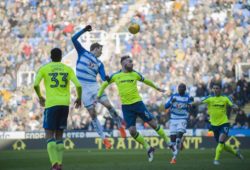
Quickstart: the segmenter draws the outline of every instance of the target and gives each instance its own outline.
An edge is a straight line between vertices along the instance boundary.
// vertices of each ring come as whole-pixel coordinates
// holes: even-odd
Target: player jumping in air
[[[61,62],[62,56],[62,52],[59,48],[55,48],[51,50],[51,56],[52,62],[41,67],[38,72],[35,79],[34,88],[37,95],[39,99],[41,106],[45,106],[43,125],[45,131],[47,142],[47,149],[51,164],[52,164],[52,170],[62,170],[63,152],[64,152],[63,133],[64,130],[67,126],[67,120],[69,111],[70,97],[70,80],[75,84],[77,91],[77,98],[75,102],[76,109],[81,106],[81,98],[82,88],[73,70]],[[40,87],[39,85],[42,79],[44,79],[45,88],[46,92],[46,100],[43,96],[40,91]]]
[[[98,92],[98,96],[97,97],[99,101],[104,91],[107,86],[114,82],[117,85],[122,104],[122,110],[124,118],[126,122],[126,125],[131,135],[138,143],[142,144],[147,151],[148,156],[148,160],[150,163],[153,159],[154,152],[154,148],[149,145],[147,141],[145,141],[143,136],[137,131],[136,126],[136,120],[139,116],[143,121],[148,123],[158,134],[158,135],[162,137],[169,146],[170,140],[166,135],[162,127],[158,125],[155,118],[152,113],[149,112],[142,101],[137,88],[137,81],[140,81],[148,85],[161,92],[164,92],[164,90],[157,87],[154,83],[149,80],[144,78],[141,74],[133,70],[133,62],[130,56],[123,56],[120,62],[122,66],[122,70],[119,71],[111,76],[109,80],[105,81]]]
[[[77,39],[84,33],[88,31],[92,31],[92,27],[88,24],[86,27],[77,33],[72,37],[72,41],[78,54],[78,57],[76,65],[76,73],[77,77],[81,84],[83,89],[82,97],[83,103],[90,115],[92,119],[92,123],[96,131],[103,140],[103,142],[107,149],[110,149],[112,146],[109,140],[105,136],[103,132],[103,128],[97,118],[97,114],[95,108],[95,103],[97,94],[99,87],[96,79],[98,72],[102,80],[105,81],[107,77],[106,76],[104,66],[102,62],[98,59],[101,55],[103,46],[98,43],[93,43],[90,47],[90,52],[85,49]],[[122,125],[120,117],[116,111],[112,106],[107,97],[104,93],[100,98],[99,102],[107,108],[110,114],[114,120],[116,122],[121,135],[124,139],[126,137],[126,133],[125,129]]]

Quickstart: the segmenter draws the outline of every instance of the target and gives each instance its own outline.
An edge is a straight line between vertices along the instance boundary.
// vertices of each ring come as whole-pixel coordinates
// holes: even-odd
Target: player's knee
[[[95,112],[89,112],[90,116],[92,119],[92,120],[97,118],[97,116]]]
[[[107,97],[108,96],[102,96],[99,100],[101,104],[103,104],[105,107],[110,108],[112,107]]]
[[[219,138],[218,141],[218,143],[225,143],[225,138]]]
[[[135,136],[137,133],[136,127],[132,126],[133,127],[129,127],[129,131],[131,136]]]
[[[177,135],[178,138],[182,138],[182,137],[184,133],[182,132],[178,132]]]
[[[55,137],[53,136],[55,135],[51,134],[46,133],[45,137],[47,138],[45,139],[50,139]]]
[[[88,109],[88,111],[92,119],[95,119],[97,116],[94,108],[90,108],[92,109]]]
[[[147,122],[152,128],[156,130],[158,127],[158,125],[155,119],[150,120],[152,121]]]
[[[96,114],[92,114],[94,113],[90,114],[92,120],[97,118]]]
[[[223,134],[220,134],[219,138],[219,142],[225,142],[225,141],[227,137],[227,135],[222,133]]]
[[[226,143],[224,141],[219,141],[218,143],[222,144]]]
[[[156,124],[152,124],[151,127],[155,130],[159,130],[158,125]]]
[[[45,130],[45,135],[46,139],[49,139],[54,138],[55,132],[56,131],[49,130]]]

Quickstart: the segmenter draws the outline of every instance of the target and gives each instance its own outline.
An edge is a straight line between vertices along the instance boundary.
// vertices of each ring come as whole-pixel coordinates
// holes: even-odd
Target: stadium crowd
[[[196,97],[202,97],[210,95],[212,83],[221,82],[223,89],[223,93],[232,97],[235,103],[242,107],[250,100],[250,86],[243,74],[241,79],[235,82],[235,65],[242,62],[250,63],[250,6],[249,2],[245,0],[212,0],[202,4],[199,0],[173,1],[158,0],[154,1],[147,0],[136,12],[134,17],[140,24],[142,33],[137,34],[131,39],[120,44],[123,54],[130,54],[133,58],[136,70],[140,72],[147,78],[152,80],[170,93],[175,92],[178,84],[182,82],[187,83],[189,95]],[[21,1],[0,1],[0,44],[0,74],[0,130],[6,130],[10,131],[23,130],[29,131],[42,129],[42,116],[43,110],[40,106],[33,91],[32,86],[17,87],[17,71],[35,71],[42,65],[50,61],[49,56],[50,49],[55,46],[60,47],[66,54],[74,48],[71,41],[71,37],[76,27],[85,23],[92,23],[94,29],[108,31],[128,12],[130,6],[137,2],[133,0],[127,1],[110,0],[104,1],[99,0],[94,2],[90,0],[85,1],[77,0],[54,1],[48,0],[25,0]],[[168,128],[168,113],[163,109],[168,96],[160,94],[152,88],[142,85],[140,91],[143,99],[149,109],[157,118],[160,124]],[[85,109],[77,110],[71,108],[68,124],[68,129],[79,129],[92,130],[90,123],[90,117]],[[188,128],[208,128],[206,108],[202,105],[191,110]],[[231,122],[233,128],[250,128],[250,115],[240,109],[236,114],[235,122]],[[120,69],[120,54],[113,52],[110,58],[104,62],[106,71],[109,75]],[[109,131],[117,127],[102,106],[98,106],[98,110],[105,129]],[[117,93],[114,93],[116,87],[112,86],[106,91],[114,106],[120,113],[121,108]],[[138,122],[138,129],[145,129],[148,125]],[[120,32],[127,31],[126,28],[120,28]]]

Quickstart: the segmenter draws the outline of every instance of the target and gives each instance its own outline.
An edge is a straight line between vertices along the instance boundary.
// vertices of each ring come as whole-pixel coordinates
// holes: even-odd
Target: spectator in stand
[[[203,113],[199,113],[197,116],[197,120],[195,124],[195,128],[198,129],[207,129],[208,127],[208,125],[205,114]]]
[[[235,120],[235,124],[234,122],[233,128],[237,128],[241,129],[240,128],[244,129],[248,128],[247,123],[248,125],[248,119],[245,113],[242,109],[240,109],[235,113],[237,114]]]
[[[114,128],[114,122],[112,118],[108,117],[106,117],[105,120],[104,127],[104,131],[108,132],[112,132]]]
[[[196,123],[197,121],[194,115],[192,114],[190,114],[189,119],[187,125],[187,129],[192,129],[196,128]]]
[[[240,95],[242,105],[244,105],[247,101],[248,96],[247,95],[248,87],[248,83],[245,78],[244,75],[243,75],[240,80],[238,80],[237,84],[237,88],[239,93],[239,97]]]
[[[247,124],[249,130],[250,127],[250,113],[248,113],[247,116]]]
[[[203,97],[208,95],[208,91],[205,84],[202,82],[201,81],[198,85],[197,89],[196,90],[196,96],[199,97]]]

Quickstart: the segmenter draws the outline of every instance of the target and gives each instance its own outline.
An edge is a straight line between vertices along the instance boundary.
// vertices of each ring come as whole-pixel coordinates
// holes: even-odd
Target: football
[[[135,23],[133,23],[129,25],[128,29],[131,34],[136,34],[140,31],[140,27],[139,24]]]

